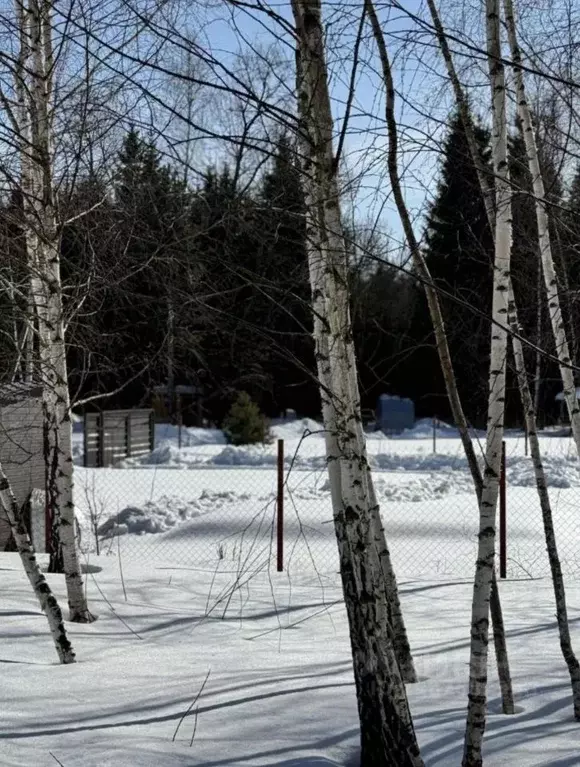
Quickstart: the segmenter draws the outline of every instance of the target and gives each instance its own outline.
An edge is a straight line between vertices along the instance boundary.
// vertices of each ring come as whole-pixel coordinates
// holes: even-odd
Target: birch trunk
[[[307,243],[314,313],[314,332],[323,406],[333,510],[341,567],[341,574],[349,624],[361,730],[361,766],[376,767],[422,765],[389,623],[388,601],[384,590],[374,505],[357,396],[352,387],[356,377],[346,294],[346,260],[332,145],[332,124],[319,0],[293,0],[292,5],[297,33],[298,107],[302,125],[300,134],[307,217]]]
[[[399,597],[397,581],[389,551],[366,453],[366,445],[362,424],[354,345],[350,323],[345,245],[339,206],[332,146],[332,118],[328,106],[328,135],[327,178],[324,182],[329,189],[326,197],[318,205],[326,206],[324,212],[327,246],[334,255],[334,287],[337,304],[343,308],[343,339],[348,370],[348,395],[352,402],[352,415],[349,427],[356,436],[357,449],[367,469],[366,486],[368,490],[374,537],[376,544],[383,577],[383,588],[388,605],[390,627],[401,674],[405,683],[414,683],[417,679]],[[328,318],[324,303],[320,304],[320,298],[317,293],[313,298],[313,308],[315,320],[315,328],[328,333],[327,322]],[[319,375],[321,383],[326,388],[322,395],[323,411],[334,391],[330,375],[330,369],[321,370],[319,365]],[[309,158],[305,164],[304,174],[312,174],[311,163],[318,162],[310,157],[313,150],[309,149],[303,156]],[[328,345],[322,357],[330,357],[330,350]],[[336,444],[328,455],[336,455]],[[308,180],[313,183],[321,181],[317,178]],[[314,276],[311,271],[311,285]],[[315,236],[309,232],[309,237]]]
[[[42,611],[46,614],[50,630],[59,659],[62,664],[75,663],[75,654],[66,633],[61,610],[38,564],[33,547],[17,503],[8,480],[0,463],[0,503],[10,525],[13,537],[26,574],[38,600]]]
[[[510,284],[508,318],[520,396],[531,447],[531,452],[540,504],[555,596],[557,616],[562,652],[570,674],[575,717],[578,718],[579,689],[580,671],[571,643],[567,613],[564,583],[557,549],[550,502],[541,455],[536,423],[537,401],[532,401],[522,344],[519,337],[520,330],[513,288]],[[479,155],[467,102],[455,70],[442,26],[433,0],[427,0],[429,5],[460,111],[468,143],[485,203],[490,228],[493,234],[495,215],[493,197],[494,191]],[[539,347],[541,331],[541,281],[542,277],[541,262],[538,262],[538,328],[536,340]],[[536,360],[535,399],[538,395],[539,369],[538,361],[542,357],[539,351]],[[492,586],[492,621],[493,617],[493,589],[498,587],[494,579]]]
[[[580,720],[580,665],[573,650],[570,633],[564,582],[557,547],[551,507],[536,427],[536,421],[534,407],[526,373],[522,343],[514,336],[513,347],[516,368],[528,433],[531,453],[539,497],[547,551],[552,577],[561,650],[570,675],[575,720]],[[519,333],[517,318],[510,301],[509,321],[513,333]]]
[[[504,425],[507,337],[506,324],[507,320],[511,242],[511,190],[508,175],[507,131],[505,73],[501,58],[499,0],[487,0],[487,37],[493,116],[492,147],[496,200],[495,252],[494,266],[490,370],[487,431],[484,480],[481,503],[478,549],[472,606],[469,691],[463,762],[463,767],[480,767],[482,763],[482,743],[486,720],[486,704],[489,604],[495,553],[495,519],[499,484],[501,453]]]
[[[27,64],[16,75],[21,94],[20,116],[25,144],[21,156],[28,255],[32,298],[37,319],[40,369],[43,386],[43,402],[47,455],[47,489],[54,521],[53,530],[62,554],[71,620],[77,622],[90,622],[94,619],[87,606],[76,545],[73,488],[72,433],[64,332],[62,288],[60,272],[60,240],[54,203],[51,135],[52,125],[52,88],[53,66],[52,43],[52,0],[31,0],[26,8],[16,0],[16,10],[22,32],[21,42]]]
[[[366,0],[365,5],[370,20],[378,50],[386,92],[386,119],[389,138],[388,167],[392,190],[416,271],[423,282],[436,341],[436,345],[454,423],[458,429],[475,488],[478,506],[481,501],[483,481],[459,394],[447,340],[444,321],[438,296],[415,234],[402,193],[398,169],[398,142],[394,103],[394,87],[389,59],[384,38],[372,0]],[[504,713],[514,714],[514,701],[501,602],[494,569],[492,576],[491,607],[495,651]],[[436,8],[432,6],[437,20]]]
[[[539,408],[541,385],[542,354],[541,350],[542,332],[542,314],[543,310],[542,291],[542,281],[543,273],[541,259],[538,259],[537,282],[536,315],[536,343],[537,349],[535,357],[534,392],[534,413],[536,417],[539,412]]]
[[[548,309],[563,386],[563,392],[569,415],[573,437],[580,457],[580,408],[578,403],[567,336],[561,309],[557,277],[552,252],[545,190],[534,133],[531,112],[527,100],[523,72],[521,67],[522,57],[517,38],[512,0],[504,0],[505,19],[507,28],[515,79],[517,108],[522,125],[528,163],[532,180],[541,257]]]

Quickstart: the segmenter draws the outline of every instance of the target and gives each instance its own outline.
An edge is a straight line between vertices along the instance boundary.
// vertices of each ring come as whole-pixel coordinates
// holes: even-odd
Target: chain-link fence
[[[161,434],[151,456],[126,462],[119,468],[77,469],[76,492],[84,549],[174,567],[221,568],[250,573],[269,568],[276,570],[277,479],[277,445],[238,448],[223,444],[219,433],[186,431],[180,450],[172,433]],[[458,437],[452,430],[441,428],[435,446],[428,426],[407,436],[388,438],[378,433],[368,435],[368,450],[388,541],[399,578],[448,576],[472,578],[476,554],[478,512],[472,483]],[[324,454],[324,440],[316,424],[299,422],[291,427],[278,427],[278,435],[285,436],[284,487],[284,572],[289,574],[336,576],[338,564]],[[506,433],[507,577],[541,577],[549,573],[542,522],[532,463],[523,433]],[[563,571],[569,576],[580,574],[580,515],[577,510],[580,464],[566,431],[543,433],[541,441]],[[474,435],[482,451],[483,435]]]

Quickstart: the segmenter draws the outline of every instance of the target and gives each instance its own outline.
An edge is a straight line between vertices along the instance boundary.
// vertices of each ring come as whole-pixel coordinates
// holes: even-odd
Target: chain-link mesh
[[[247,573],[276,567],[277,464],[276,445],[247,448],[207,444],[177,448],[175,442],[162,441],[150,457],[119,468],[76,470],[76,498],[85,550],[174,566],[234,569]],[[418,431],[413,438],[390,438],[370,433],[367,447],[390,548],[398,578],[446,576],[472,578],[476,555],[478,512],[473,486],[459,440],[452,430],[439,432],[435,452],[431,433]],[[339,568],[324,457],[324,441],[319,433],[305,438],[287,439],[284,471],[284,571],[289,574],[336,576]],[[549,573],[541,515],[531,459],[526,453],[524,435],[509,432],[506,436],[507,530],[508,577],[542,577]],[[580,466],[570,438],[562,431],[541,436],[555,527],[564,573],[569,576],[580,574],[580,516],[577,511]]]

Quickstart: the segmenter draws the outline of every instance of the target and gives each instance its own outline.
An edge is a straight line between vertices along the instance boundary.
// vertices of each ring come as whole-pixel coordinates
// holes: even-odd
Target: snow
[[[48,767],[57,763],[51,754],[67,767],[187,767],[352,767],[356,764],[357,716],[345,613],[338,587],[320,581],[269,573],[248,574],[243,588],[231,591],[239,572],[227,567],[211,570],[123,562],[125,597],[118,564],[113,557],[92,558],[86,578],[89,598],[100,619],[93,626],[68,626],[80,662],[68,667],[57,666],[43,616],[39,613],[15,554],[2,554],[2,609],[1,762],[4,767]],[[490,670],[490,715],[484,743],[487,767],[530,767],[578,765],[578,724],[573,721],[565,668],[559,650],[549,581],[501,583],[518,712],[513,718],[500,714],[499,693],[493,663]],[[410,703],[426,765],[442,767],[460,764],[467,686],[468,628],[471,587],[467,580],[401,580],[401,595],[420,681],[409,687]],[[570,582],[568,589],[574,638],[578,646],[580,587]],[[62,576],[49,575],[49,580],[62,602],[66,601]],[[207,684],[192,711],[185,715],[208,673]]]
[[[100,618],[93,626],[69,626],[79,661],[74,667],[59,667],[46,628],[15,554],[0,554],[2,645],[0,765],[10,767],[41,767],[61,763],[67,767],[190,767],[355,767],[357,743],[357,714],[325,466],[323,427],[312,420],[274,421],[272,445],[233,447],[218,430],[184,429],[180,450],[175,427],[158,428],[155,452],[111,469],[76,468],[76,495],[89,600]],[[368,449],[420,680],[409,688],[409,698],[426,764],[447,767],[460,763],[467,690],[469,622],[477,527],[477,507],[459,439],[453,428],[438,425],[436,455],[432,451],[432,423],[429,419],[395,438],[374,431],[368,435]],[[560,653],[540,515],[531,462],[521,432],[506,434],[508,501],[508,580],[500,583],[519,714],[512,718],[501,715],[494,664],[490,670],[490,716],[485,738],[486,767],[559,767],[580,765],[578,724],[573,721],[566,669]],[[555,430],[541,435],[569,604],[573,641],[580,650],[579,466],[569,436]],[[276,439],[286,440],[285,571],[275,572]],[[63,576],[48,575],[63,607],[66,603]],[[174,732],[209,672],[209,678],[198,702]],[[100,556],[96,556],[91,514],[100,532]],[[75,424],[75,444],[82,448],[82,424]],[[474,434],[480,452],[483,435]]]

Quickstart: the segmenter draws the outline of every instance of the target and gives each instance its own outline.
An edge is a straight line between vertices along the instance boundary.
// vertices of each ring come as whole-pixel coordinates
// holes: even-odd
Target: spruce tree
[[[275,409],[280,412],[292,407],[310,415],[317,414],[319,397],[313,373],[315,368],[312,343],[310,333],[312,322],[310,308],[310,291],[306,252],[305,203],[295,149],[290,139],[282,133],[276,145],[271,167],[263,179],[259,197],[261,211],[262,253],[262,270],[271,286],[271,299],[268,314],[273,333],[272,360],[274,374],[273,403]]]
[[[460,300],[456,301],[443,295],[441,298],[452,358],[457,361],[457,377],[467,416],[473,424],[485,424],[487,383],[481,373],[487,363],[489,352],[489,322],[477,312],[489,315],[491,308],[492,262],[493,244],[475,168],[471,158],[460,115],[454,114],[451,119],[449,131],[443,146],[443,160],[436,197],[428,215],[425,236],[425,259],[436,284]],[[441,403],[443,391],[439,374],[435,374],[436,357],[433,347],[433,337],[428,327],[425,298],[421,296],[417,301],[418,311],[414,327],[415,342],[420,346],[414,361],[422,360],[426,363],[421,374],[423,381],[431,373],[436,382],[436,388],[426,392],[432,411],[438,409],[437,402]],[[489,163],[489,132],[477,123],[474,127],[483,162]]]

